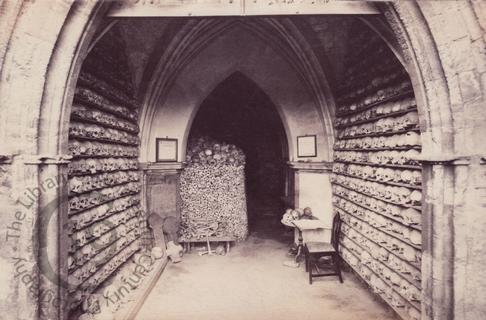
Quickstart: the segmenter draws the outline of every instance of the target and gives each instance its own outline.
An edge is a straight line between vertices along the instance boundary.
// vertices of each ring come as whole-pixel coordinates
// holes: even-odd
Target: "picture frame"
[[[317,139],[316,135],[306,135],[302,136],[298,136],[297,139],[297,156],[300,158],[312,157],[316,157],[317,155],[317,145],[316,141]]]
[[[172,138],[156,138],[156,162],[177,162],[178,154],[178,139]]]

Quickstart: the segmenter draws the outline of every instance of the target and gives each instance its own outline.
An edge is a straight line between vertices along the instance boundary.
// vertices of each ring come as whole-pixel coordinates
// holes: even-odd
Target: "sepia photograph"
[[[486,0],[0,0],[0,320],[486,320],[486,118]]]

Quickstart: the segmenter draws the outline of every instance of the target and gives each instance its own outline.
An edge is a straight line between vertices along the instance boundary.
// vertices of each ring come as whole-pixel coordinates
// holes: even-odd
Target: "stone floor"
[[[266,231],[253,232],[247,240],[234,246],[228,256],[199,256],[196,251],[184,256],[183,262],[176,264],[169,264],[137,316],[138,320],[207,320],[243,320],[250,319],[255,320],[286,319],[312,320],[316,319],[345,320],[365,319],[382,320],[398,319],[394,313],[375,299],[351,273],[344,273],[344,283],[340,284],[336,277],[331,277],[316,279],[312,285],[308,285],[308,279],[303,267],[296,269],[283,266],[283,262],[289,259],[286,255],[290,238],[282,237],[283,232],[276,226],[277,234]]]

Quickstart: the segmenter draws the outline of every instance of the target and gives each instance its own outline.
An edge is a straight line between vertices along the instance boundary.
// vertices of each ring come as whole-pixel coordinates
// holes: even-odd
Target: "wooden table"
[[[191,252],[193,243],[199,243],[203,242],[205,243],[209,241],[209,243],[214,242],[225,242],[226,244],[226,253],[230,253],[231,242],[235,242],[237,238],[231,236],[223,237],[210,236],[210,237],[193,238],[185,239],[180,239],[178,242],[183,243],[185,252]]]
[[[302,232],[305,231],[311,230],[326,229],[332,229],[321,220],[317,219],[303,219],[301,220],[295,220],[291,223],[293,223],[297,229],[299,233],[297,253],[295,257],[295,262],[297,263],[301,260],[303,253],[303,246],[304,244]]]

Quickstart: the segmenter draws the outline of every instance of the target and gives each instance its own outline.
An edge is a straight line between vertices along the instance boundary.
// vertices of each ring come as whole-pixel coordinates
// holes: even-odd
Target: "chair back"
[[[334,248],[337,253],[338,251],[341,226],[342,221],[341,221],[339,212],[338,214],[337,212],[334,216],[333,220],[331,238],[331,243]]]

